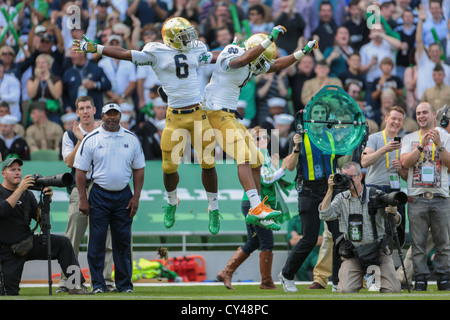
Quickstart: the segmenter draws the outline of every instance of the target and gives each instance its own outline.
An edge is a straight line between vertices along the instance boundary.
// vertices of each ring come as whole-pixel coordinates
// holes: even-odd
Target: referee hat
[[[111,110],[115,110],[121,113],[122,111],[119,105],[115,103],[108,103],[104,105],[102,109],[102,114],[105,113],[106,113]]]

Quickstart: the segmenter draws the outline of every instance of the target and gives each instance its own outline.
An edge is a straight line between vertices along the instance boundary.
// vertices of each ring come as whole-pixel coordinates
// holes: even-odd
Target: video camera
[[[377,209],[384,208],[388,206],[399,206],[407,204],[408,199],[407,195],[403,192],[400,191],[396,192],[386,193],[382,191],[378,190],[376,194],[370,197],[369,206],[369,214],[375,214]]]
[[[40,191],[41,190],[48,186],[53,187],[67,187],[72,186],[74,182],[73,180],[73,176],[69,173],[62,173],[60,174],[55,174],[57,175],[43,177],[42,175],[38,174],[34,174],[33,177],[35,181],[34,186],[28,189]]]
[[[342,173],[336,173],[333,178],[334,186],[335,189],[342,189],[346,190],[350,189],[351,182],[352,180],[350,176],[346,174]]]

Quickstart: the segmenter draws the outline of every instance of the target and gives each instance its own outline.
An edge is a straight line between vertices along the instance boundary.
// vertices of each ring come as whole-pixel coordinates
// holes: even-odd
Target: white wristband
[[[300,60],[301,58],[305,56],[304,52],[301,50],[298,51],[293,54],[296,60]]]
[[[97,53],[102,54],[104,47],[105,46],[97,44]]]
[[[260,43],[263,48],[266,49],[270,46],[273,42],[268,39],[266,39]]]

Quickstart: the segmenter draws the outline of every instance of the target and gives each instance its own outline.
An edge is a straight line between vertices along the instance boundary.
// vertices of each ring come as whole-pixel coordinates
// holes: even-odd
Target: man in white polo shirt
[[[79,212],[89,216],[89,229],[88,262],[90,270],[93,293],[100,293],[105,292],[106,286],[103,274],[105,255],[105,245],[108,226],[110,226],[115,268],[115,277],[116,287],[119,292],[132,292],[133,286],[131,279],[132,274],[131,243],[131,224],[138,209],[140,194],[143,186],[144,178],[145,159],[139,140],[134,133],[120,126],[121,112],[119,105],[112,103],[108,103],[102,107],[102,125],[96,130],[84,138],[77,152],[74,163],[76,169],[76,178],[79,195]],[[88,200],[86,188],[86,175],[87,171],[91,171],[91,183]],[[134,195],[128,185],[133,177]]]

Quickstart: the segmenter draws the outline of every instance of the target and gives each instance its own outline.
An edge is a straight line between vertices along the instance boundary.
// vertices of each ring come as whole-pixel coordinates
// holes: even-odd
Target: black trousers
[[[24,256],[19,256],[12,253],[9,247],[0,248],[0,261],[2,268],[3,277],[5,289],[7,295],[18,295],[20,290],[19,286],[22,276],[23,268],[26,261],[35,260],[48,260],[47,245],[43,235],[39,236],[35,235],[33,243],[33,249]],[[69,239],[67,237],[52,234],[50,239],[51,243],[51,258],[57,260],[66,276],[70,276],[65,273],[68,267],[72,265],[79,267],[79,263],[76,257],[72,246]],[[80,271],[80,283],[84,283],[85,279]]]
[[[283,276],[289,280],[294,280],[295,275],[316,245],[319,234],[320,224],[321,222],[319,218],[318,208],[324,197],[326,192],[322,191],[303,190],[299,195],[298,202],[299,213],[302,226],[302,238],[294,247],[290,252],[282,271]],[[340,259],[337,255],[335,248],[336,240],[341,233],[339,230],[339,224],[338,220],[326,222],[327,226],[333,237],[333,257],[332,280],[333,284],[338,284],[338,274],[341,263]]]

